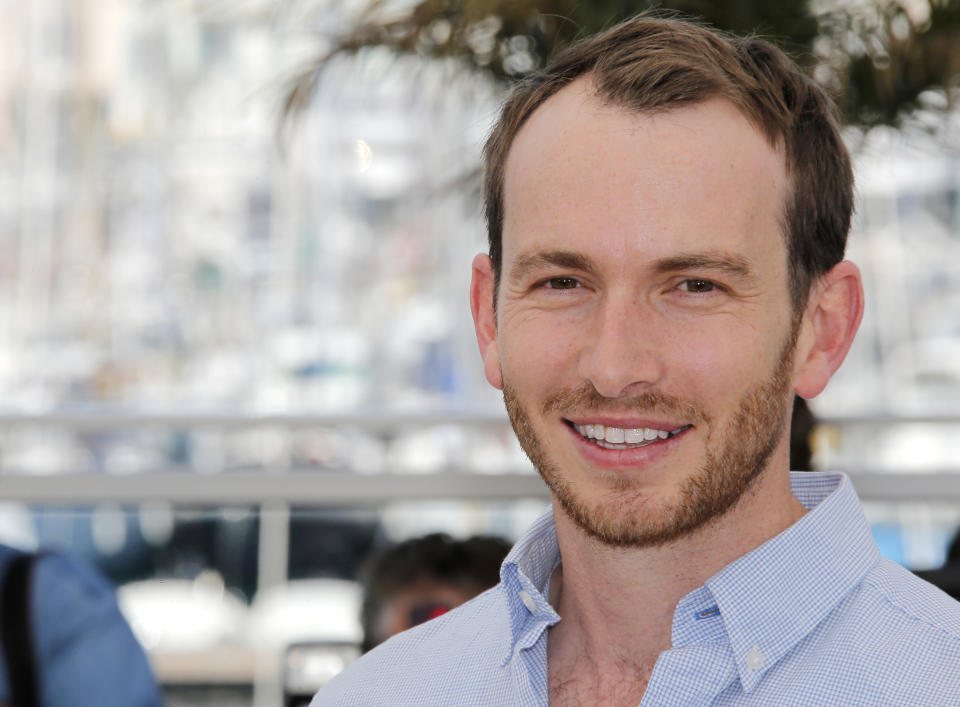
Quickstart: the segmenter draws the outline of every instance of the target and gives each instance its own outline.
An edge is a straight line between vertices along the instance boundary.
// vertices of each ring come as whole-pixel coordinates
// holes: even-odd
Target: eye
[[[575,278],[569,277],[557,277],[546,280],[544,284],[550,289],[575,289],[579,284]]]
[[[692,293],[707,293],[719,289],[717,285],[711,281],[697,278],[687,279],[680,283],[680,286],[684,291]]]

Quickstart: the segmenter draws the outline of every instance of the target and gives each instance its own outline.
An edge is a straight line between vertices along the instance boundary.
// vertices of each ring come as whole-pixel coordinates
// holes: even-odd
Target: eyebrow
[[[588,273],[596,272],[597,268],[590,258],[582,254],[570,251],[556,250],[530,253],[520,256],[510,271],[510,278],[515,281],[522,279],[531,272],[541,268],[552,266],[573,269]]]
[[[691,254],[682,254],[657,260],[653,264],[651,271],[662,274],[686,270],[710,270],[723,272],[741,279],[754,279],[756,275],[749,261],[743,257],[721,254],[693,253]]]
[[[744,280],[755,279],[756,275],[748,260],[739,256],[705,253],[689,253],[664,258],[654,261],[650,269],[654,273],[663,274],[688,270],[710,270],[723,272]],[[510,270],[511,280],[521,280],[531,272],[541,268],[552,266],[573,269],[590,273],[598,271],[595,263],[586,255],[570,251],[557,250],[529,253],[520,257]]]

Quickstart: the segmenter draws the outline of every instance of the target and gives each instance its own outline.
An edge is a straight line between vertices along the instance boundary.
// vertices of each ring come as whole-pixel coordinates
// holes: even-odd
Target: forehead
[[[534,243],[540,248],[566,240],[599,244],[623,251],[632,247],[659,250],[702,250],[776,251],[780,260],[786,257],[781,223],[789,186],[782,149],[773,147],[728,100],[716,99],[653,114],[641,114],[598,100],[588,79],[579,79],[552,96],[531,115],[514,140],[505,164],[503,248],[505,258]]]

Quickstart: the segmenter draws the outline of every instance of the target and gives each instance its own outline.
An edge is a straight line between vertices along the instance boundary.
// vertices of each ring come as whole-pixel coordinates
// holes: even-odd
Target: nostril
[[[598,344],[583,352],[579,360],[578,373],[582,379],[590,383],[598,394],[606,398],[621,398],[661,383],[664,373],[664,367],[660,359],[654,352],[647,350],[624,350],[621,346],[619,352],[612,346],[605,350]]]

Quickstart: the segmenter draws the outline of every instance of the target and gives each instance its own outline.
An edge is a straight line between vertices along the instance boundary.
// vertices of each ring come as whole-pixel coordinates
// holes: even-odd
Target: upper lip
[[[636,429],[645,428],[670,432],[685,427],[688,423],[656,420],[641,418],[619,418],[607,415],[577,415],[579,416],[564,418],[570,423],[576,425],[594,425],[601,424],[607,427],[626,429]]]

